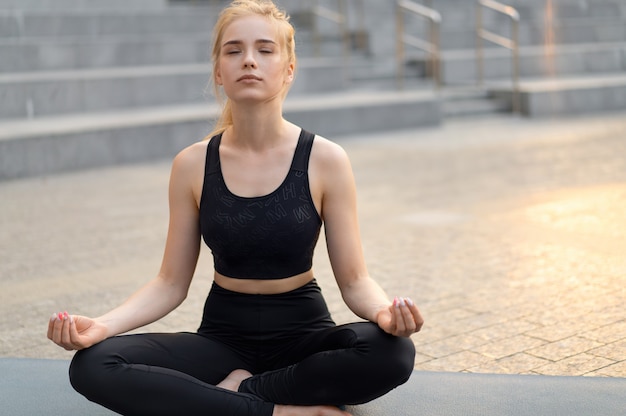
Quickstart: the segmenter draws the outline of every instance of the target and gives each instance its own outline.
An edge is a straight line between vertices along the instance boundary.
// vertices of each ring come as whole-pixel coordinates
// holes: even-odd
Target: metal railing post
[[[435,85],[439,88],[442,83],[442,77],[440,67],[441,62],[440,57],[440,21],[431,20],[430,23],[429,37],[431,45],[433,45],[433,53],[431,53],[430,63],[431,65],[431,75],[435,81]]]
[[[521,112],[521,97],[519,85],[520,70],[519,67],[519,26],[520,16],[516,9],[510,6],[491,0],[478,0],[477,7],[477,26],[476,30],[477,48],[477,83],[481,86],[484,82],[484,60],[483,39],[511,50],[512,56],[512,65],[511,72],[513,92],[512,95],[512,112]],[[503,14],[510,18],[512,23],[511,38],[507,38],[487,30],[483,28],[482,13],[482,7],[490,9]]]
[[[512,52],[512,68],[513,86],[512,109],[514,113],[521,113],[521,103],[520,80],[519,50],[519,17],[513,20],[512,35],[513,44],[515,45]]]
[[[314,56],[319,57],[321,53],[321,37],[318,24],[316,11],[318,6],[318,0],[311,0],[312,6],[311,10],[315,16],[312,22],[312,33],[314,52]]]
[[[403,38],[404,30],[404,16],[401,8],[398,3],[396,6],[396,73],[396,81],[398,89],[403,89],[404,83],[404,55],[405,55]]]
[[[476,47],[477,57],[476,55],[477,85],[482,86],[484,82],[484,58],[483,43],[483,39],[481,35],[481,31],[483,26],[482,12],[482,8],[479,3],[476,12]]]
[[[357,12],[356,10],[357,18],[357,34],[358,34],[355,45],[357,50],[363,51],[366,49],[367,43],[365,36],[366,25],[365,16],[365,9],[364,2],[361,0],[356,3],[357,5]]]
[[[441,15],[435,10],[408,0],[396,0],[396,74],[398,87],[402,89],[404,78],[404,66],[405,52],[404,45],[406,45],[422,50],[429,54],[429,64],[432,76],[435,81],[436,88],[441,87],[440,54],[440,33]],[[406,12],[425,18],[429,21],[429,32],[428,41],[416,37],[405,33],[404,26],[404,15]]]
[[[312,25],[314,49],[315,56],[319,57],[321,54],[321,36],[317,18],[323,18],[332,22],[336,23],[339,27],[341,34],[344,58],[348,59],[350,52],[350,38],[347,15],[347,5],[346,0],[337,0],[338,12],[325,8],[319,5],[317,0],[311,0],[312,4],[311,11],[316,18],[313,19]]]
[[[351,42],[347,16],[348,16],[348,11],[347,0],[338,0],[338,13],[337,17],[342,37],[342,42],[343,56],[346,63],[349,62],[349,59],[351,47]]]

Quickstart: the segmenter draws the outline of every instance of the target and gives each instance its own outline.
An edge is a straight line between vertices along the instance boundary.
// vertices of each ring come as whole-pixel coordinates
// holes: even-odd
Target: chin
[[[230,95],[229,97],[232,102],[246,104],[251,104],[262,103],[272,101],[278,99],[282,101],[283,100],[282,91],[276,94],[255,93],[243,94],[244,93]]]

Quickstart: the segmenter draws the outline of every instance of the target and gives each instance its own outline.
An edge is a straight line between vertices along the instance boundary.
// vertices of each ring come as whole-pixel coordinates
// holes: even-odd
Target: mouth
[[[260,81],[262,79],[254,75],[250,74],[247,75],[245,75],[239,78],[237,81],[254,80]]]

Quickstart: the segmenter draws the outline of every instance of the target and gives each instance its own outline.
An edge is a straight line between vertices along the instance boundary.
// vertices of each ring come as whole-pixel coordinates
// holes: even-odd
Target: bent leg
[[[199,335],[188,333],[172,334],[145,334],[121,336],[108,339],[87,349],[77,352],[70,366],[71,385],[88,399],[123,415],[165,415],[182,414],[191,416],[213,414],[239,416],[261,415],[270,416],[274,405],[251,395],[234,392],[214,386],[236,368],[246,368],[246,364],[232,351],[222,344]]]
[[[415,349],[411,339],[391,336],[372,323],[364,322],[344,325],[319,331],[304,339],[290,350],[290,361],[286,367],[256,375],[242,382],[238,391],[253,394],[272,403],[303,405],[336,404],[361,404],[381,396],[407,381],[414,368]]]

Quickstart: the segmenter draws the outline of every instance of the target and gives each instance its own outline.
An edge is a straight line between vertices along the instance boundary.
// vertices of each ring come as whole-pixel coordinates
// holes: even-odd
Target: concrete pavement
[[[626,113],[541,121],[505,116],[452,120],[436,128],[331,138],[342,144],[351,157],[358,186],[363,243],[371,273],[392,296],[410,296],[420,305],[427,322],[422,332],[413,337],[417,349],[416,370],[517,374],[626,376],[626,214]],[[116,305],[158,271],[167,225],[167,189],[169,161],[116,167],[0,183],[0,357],[67,358],[71,356],[45,339],[46,320],[53,312],[63,310],[78,314],[97,315]],[[204,251],[188,298],[180,308],[147,329],[155,331],[195,330],[212,275],[210,253]],[[345,322],[355,319],[342,303],[334,283],[321,238],[314,266],[336,321]]]

